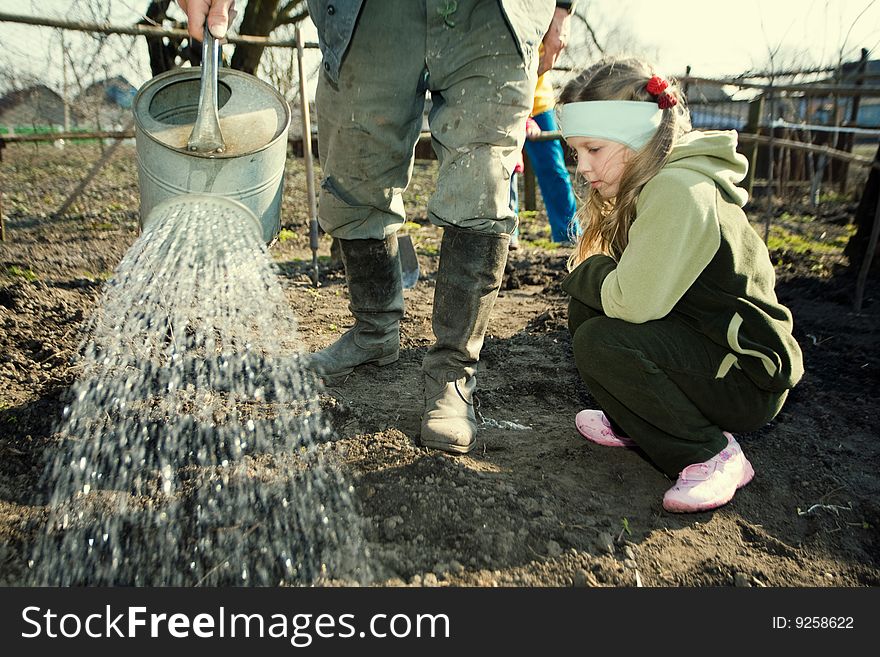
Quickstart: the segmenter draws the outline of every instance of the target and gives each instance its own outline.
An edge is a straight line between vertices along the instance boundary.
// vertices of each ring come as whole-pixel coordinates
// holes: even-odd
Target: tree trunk
[[[193,66],[199,66],[201,62],[201,46],[197,43],[193,44],[190,39],[186,38],[151,36],[144,36],[147,44],[152,76],[174,69],[181,61],[187,61]],[[157,26],[162,26],[168,21],[167,12],[172,0],[152,0],[145,13],[145,17],[138,24]],[[171,21],[171,27],[185,27],[175,21]]]
[[[852,272],[858,272],[865,257],[880,195],[880,171],[876,166],[880,161],[880,145],[879,145],[874,159],[875,167],[871,169],[855,216],[854,222],[857,227],[856,233],[851,237],[844,251],[845,255],[849,258],[849,267]],[[876,271],[878,259],[874,257],[872,271]]]
[[[176,48],[171,43],[167,43],[163,37],[145,36],[147,44],[151,70],[153,77],[175,67]],[[145,13],[145,18],[138,22],[141,24],[161,26],[166,19],[167,10],[171,0],[153,0],[149,5]]]
[[[250,0],[245,7],[242,22],[239,29],[240,33],[257,36],[268,36],[276,26],[277,20],[279,0]],[[230,67],[254,75],[265,47],[258,45],[240,44],[236,46]]]

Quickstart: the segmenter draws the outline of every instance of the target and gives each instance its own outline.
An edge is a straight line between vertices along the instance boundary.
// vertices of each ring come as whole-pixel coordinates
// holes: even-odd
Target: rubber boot
[[[422,445],[461,455],[470,451],[476,443],[477,424],[473,398],[476,387],[476,369],[488,322],[502,279],[508,253],[509,234],[485,234],[448,227],[444,231],[433,306],[433,328],[436,341],[424,358],[425,410],[422,418],[420,440]]]
[[[356,320],[354,326],[329,346],[305,357],[305,366],[322,376],[333,378],[349,374],[359,365],[370,363],[382,366],[399,360],[399,323],[404,310],[397,237],[393,234],[383,239],[339,240],[350,297],[349,309]]]

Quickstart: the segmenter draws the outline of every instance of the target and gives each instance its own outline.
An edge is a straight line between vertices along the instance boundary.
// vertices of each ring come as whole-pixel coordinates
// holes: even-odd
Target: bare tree
[[[285,26],[300,24],[309,15],[306,0],[247,0],[237,4],[242,17],[237,27],[238,33],[256,36],[268,36],[274,31]],[[201,60],[200,45],[185,38],[177,38],[145,36],[149,52],[151,68],[154,75],[188,62],[192,65],[199,65]],[[174,0],[151,0],[140,23],[175,28],[186,28],[186,20],[174,18],[180,13]],[[265,46],[249,44],[238,44],[234,50],[230,64],[232,68],[255,75],[265,51]]]
[[[144,36],[148,49],[151,71],[154,76],[172,69],[186,62],[192,65],[201,65],[201,49],[188,38],[180,37],[170,37]],[[180,22],[168,15],[169,7],[174,0],[154,0],[149,3],[144,16],[137,24],[178,28],[184,28],[186,24]]]
[[[261,36],[267,36],[273,31],[281,26],[298,24],[309,16],[306,0],[288,0],[284,2],[277,0],[249,0],[244,9],[244,13],[239,30],[242,34]],[[232,67],[255,75],[265,48],[259,45],[241,44],[236,47],[232,60]]]
[[[59,62],[62,74],[60,94],[65,102],[65,128],[75,124],[85,124],[98,129],[111,127],[119,121],[114,117],[104,92],[108,81],[115,76],[124,77],[131,69],[131,54],[136,38],[132,36],[125,36],[79,32],[70,33],[60,29],[54,29],[50,41],[50,50],[61,55],[47,58],[52,63],[54,76],[58,74]],[[69,4],[67,15],[90,23],[110,23],[115,9],[113,0],[90,1],[86,0],[72,0]]]

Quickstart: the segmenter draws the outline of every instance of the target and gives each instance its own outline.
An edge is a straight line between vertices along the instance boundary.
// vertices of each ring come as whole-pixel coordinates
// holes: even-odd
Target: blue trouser
[[[558,140],[542,141],[527,141],[525,145],[525,150],[536,176],[541,192],[551,228],[551,237],[554,242],[569,242],[580,232],[574,219],[577,206],[571,183],[570,176],[565,164],[562,146]],[[557,127],[553,111],[549,110],[533,117],[542,131],[556,131]]]

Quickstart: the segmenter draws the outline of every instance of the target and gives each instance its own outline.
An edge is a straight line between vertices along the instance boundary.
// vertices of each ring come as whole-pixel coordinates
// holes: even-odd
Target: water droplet
[[[173,201],[167,214],[151,223],[125,255],[96,310],[83,356],[82,375],[71,390],[76,399],[63,410],[63,453],[49,471],[56,482],[49,510],[53,540],[44,539],[31,562],[33,581],[70,584],[192,586],[209,572],[208,585],[312,583],[317,576],[349,567],[353,579],[369,569],[349,556],[365,552],[349,483],[334,469],[324,467],[313,447],[334,435],[321,418],[317,391],[308,385],[299,364],[279,367],[300,344],[295,335],[295,322],[261,235],[239,214],[209,210],[211,203],[199,200],[199,213],[186,200]],[[82,544],[103,552],[84,565]],[[137,536],[130,546],[108,541],[116,536]],[[248,564],[227,557],[247,550]],[[102,481],[101,496],[90,496],[96,481]],[[337,547],[339,552],[329,561],[321,561]]]

